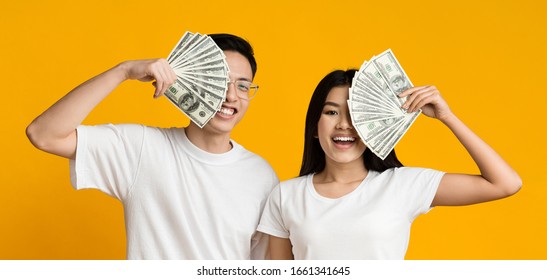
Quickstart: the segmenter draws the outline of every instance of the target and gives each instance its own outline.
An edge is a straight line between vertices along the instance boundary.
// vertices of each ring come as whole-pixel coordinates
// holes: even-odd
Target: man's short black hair
[[[222,34],[208,34],[223,51],[234,51],[239,53],[245,57],[249,61],[252,71],[253,79],[257,70],[257,65],[256,61],[254,57],[254,52],[252,47],[249,42],[244,39],[234,35],[221,33]]]

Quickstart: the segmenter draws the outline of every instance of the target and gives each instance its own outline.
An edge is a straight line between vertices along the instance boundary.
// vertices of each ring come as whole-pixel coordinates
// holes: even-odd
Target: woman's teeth
[[[334,140],[332,141],[339,142],[353,142],[355,141],[355,137],[343,136],[345,137],[340,136],[338,137],[331,138]]]

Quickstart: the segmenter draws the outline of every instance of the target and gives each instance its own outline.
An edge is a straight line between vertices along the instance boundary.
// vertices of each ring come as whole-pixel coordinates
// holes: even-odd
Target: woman
[[[352,126],[347,103],[351,82],[356,70],[337,70],[327,75],[318,85],[311,99],[306,118],[305,143],[303,161],[299,177],[280,183],[271,193],[265,208],[258,230],[270,235],[271,259],[403,259],[407,250],[411,224],[418,215],[427,212],[431,207],[446,205],[467,205],[499,199],[515,194],[520,188],[522,183],[518,174],[493,150],[456,117],[434,86],[423,86],[411,88],[401,93],[399,97],[409,97],[402,107],[410,113],[421,109],[424,115],[438,119],[450,129],[466,149],[480,170],[480,175],[446,173],[430,169],[403,167],[393,150],[384,161],[368,150]]]

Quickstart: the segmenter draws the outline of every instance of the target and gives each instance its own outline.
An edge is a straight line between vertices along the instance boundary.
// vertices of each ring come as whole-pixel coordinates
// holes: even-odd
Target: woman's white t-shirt
[[[290,239],[295,259],[403,259],[407,250],[411,224],[418,215],[428,212],[444,172],[428,169],[403,167],[389,169],[383,172],[370,171],[361,184],[352,192],[342,197],[334,199],[321,196],[316,191],[312,182],[313,174],[281,182],[271,193],[265,207],[258,230],[273,236]]]

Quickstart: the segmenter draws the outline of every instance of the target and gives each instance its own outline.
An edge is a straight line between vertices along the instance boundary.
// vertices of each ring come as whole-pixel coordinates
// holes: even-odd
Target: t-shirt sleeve
[[[412,221],[421,214],[425,214],[432,209],[431,205],[436,193],[441,180],[445,173],[440,171],[424,168],[400,168],[399,171],[403,176],[399,177],[399,179],[404,180],[405,190],[403,194],[405,197],[406,205],[409,216],[409,220]]]
[[[110,125],[88,126],[79,126],[77,129],[77,144],[75,160],[70,160],[70,174],[72,186],[76,189],[98,189],[109,195],[122,200],[126,197],[134,181],[138,171],[144,138],[144,126],[140,125]]]
[[[281,186],[277,185],[272,191],[269,196],[267,201],[257,230],[264,233],[274,236],[282,238],[289,238],[289,232],[284,224],[281,203],[282,199],[281,194]]]

